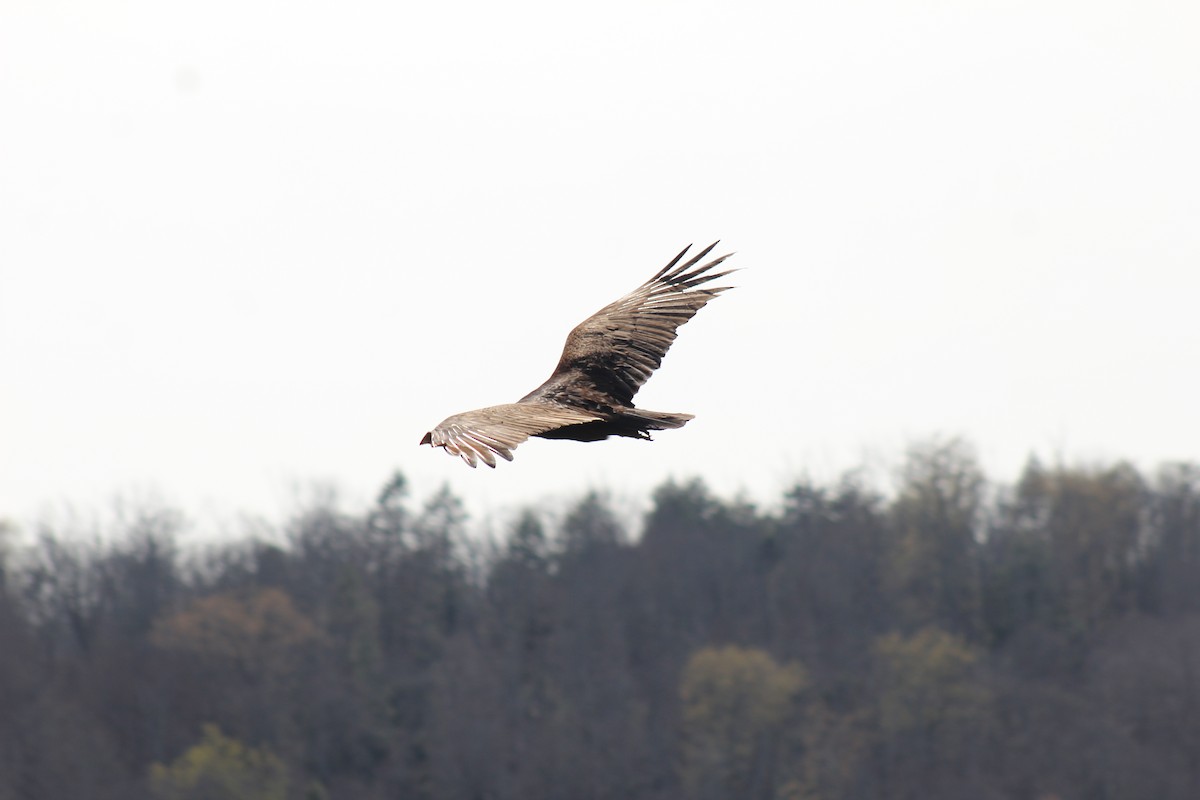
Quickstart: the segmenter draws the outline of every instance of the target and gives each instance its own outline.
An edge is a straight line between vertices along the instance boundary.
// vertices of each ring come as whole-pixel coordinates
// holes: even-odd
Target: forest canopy
[[[0,798],[173,800],[647,798],[791,798],[813,800],[896,798],[1188,799],[1200,796],[1200,465],[1167,464],[1148,474],[1126,463],[1048,466],[1032,459],[1012,484],[989,479],[965,442],[936,440],[910,448],[894,491],[885,493],[853,472],[828,485],[799,481],[769,511],[716,494],[697,479],[655,487],[645,518],[628,526],[601,492],[586,491],[559,514],[520,508],[498,537],[478,534],[496,521],[467,519],[460,501],[446,490],[414,502],[399,473],[386,482],[370,509],[349,513],[332,502],[309,504],[284,522],[203,547],[183,547],[184,515],[163,506],[131,509],[99,537],[47,523],[20,536],[11,524],[0,536]]]

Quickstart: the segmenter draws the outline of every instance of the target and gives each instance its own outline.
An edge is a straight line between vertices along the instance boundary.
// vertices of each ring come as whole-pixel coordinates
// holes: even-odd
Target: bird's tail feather
[[[694,415],[683,413],[657,412],[641,409],[625,409],[623,415],[630,419],[637,421],[645,430],[663,430],[681,428],[689,421],[693,419]]]

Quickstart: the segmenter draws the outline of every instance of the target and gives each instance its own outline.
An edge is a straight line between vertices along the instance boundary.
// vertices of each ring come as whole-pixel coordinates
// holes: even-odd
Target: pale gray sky
[[[1083,459],[1129,457],[1142,466],[1200,456],[1200,6],[1190,2],[496,3],[2,0],[0,29],[0,516],[26,521],[54,502],[98,504],[115,492],[153,490],[196,513],[280,512],[295,481],[334,480],[354,499],[369,498],[394,467],[405,471],[420,496],[447,481],[478,513],[597,486],[635,497],[670,476],[702,475],[723,495],[742,490],[767,501],[805,472],[826,478],[864,458],[894,458],[909,440],[937,433],[968,436],[995,478],[1012,479],[1029,452]],[[518,398],[545,379],[571,326],[647,278],[684,244],[719,238],[735,255],[739,286],[699,313],[637,401],[648,408],[697,414],[685,429],[645,442],[529,442],[494,472],[416,445],[423,433],[450,413]]]

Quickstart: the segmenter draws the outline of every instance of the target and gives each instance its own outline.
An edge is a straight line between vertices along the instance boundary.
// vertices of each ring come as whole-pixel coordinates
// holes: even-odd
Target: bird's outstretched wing
[[[425,435],[420,443],[444,447],[448,453],[459,456],[474,469],[480,459],[490,467],[496,467],[496,455],[512,461],[512,450],[531,436],[571,425],[597,421],[603,417],[577,409],[538,402],[524,402],[487,407],[451,416]]]
[[[586,397],[585,408],[593,401],[597,391],[619,407],[631,405],[633,396],[659,366],[676,337],[678,328],[689,320],[709,301],[731,286],[701,288],[703,284],[735,271],[709,272],[732,254],[722,256],[700,266],[695,266],[716,246],[716,241],[683,264],[679,264],[691,246],[686,247],[670,263],[637,289],[605,307],[575,327],[568,336],[559,362],[550,378],[521,402],[540,399],[570,403]]]

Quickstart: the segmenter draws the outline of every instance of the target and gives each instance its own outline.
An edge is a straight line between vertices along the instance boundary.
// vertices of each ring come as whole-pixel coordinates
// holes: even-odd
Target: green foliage
[[[251,748],[232,738],[224,736],[216,725],[204,725],[202,740],[190,748],[169,765],[153,764],[150,770],[150,783],[154,796],[159,800],[285,800],[288,786],[286,767],[280,759],[266,750]]]
[[[1108,617],[1131,610],[1134,602],[1135,566],[1137,562],[1145,486],[1140,476],[1128,463],[1100,469],[1059,467],[1048,471],[1033,463],[1027,469],[1018,486],[1017,513],[1043,536],[1051,553],[1052,581],[1056,584],[1056,624],[1067,624],[1089,632]]]
[[[958,439],[947,442],[935,442],[911,448],[902,473],[902,487],[892,509],[894,540],[887,576],[891,589],[897,596],[905,621],[912,625],[941,624],[962,635],[972,636],[978,632],[980,604],[976,551],[984,479],[971,448]]]
[[[784,724],[795,715],[795,698],[807,684],[807,676],[799,664],[780,665],[760,649],[728,646],[698,650],[688,661],[683,672],[680,689],[683,746],[682,777],[691,797],[749,797],[758,794],[774,767],[775,753]]]
[[[973,678],[980,654],[957,637],[933,628],[926,628],[909,637],[893,632],[877,640],[875,651],[878,665],[880,726],[886,736],[932,735],[951,727],[979,718],[985,710],[989,695]]]

